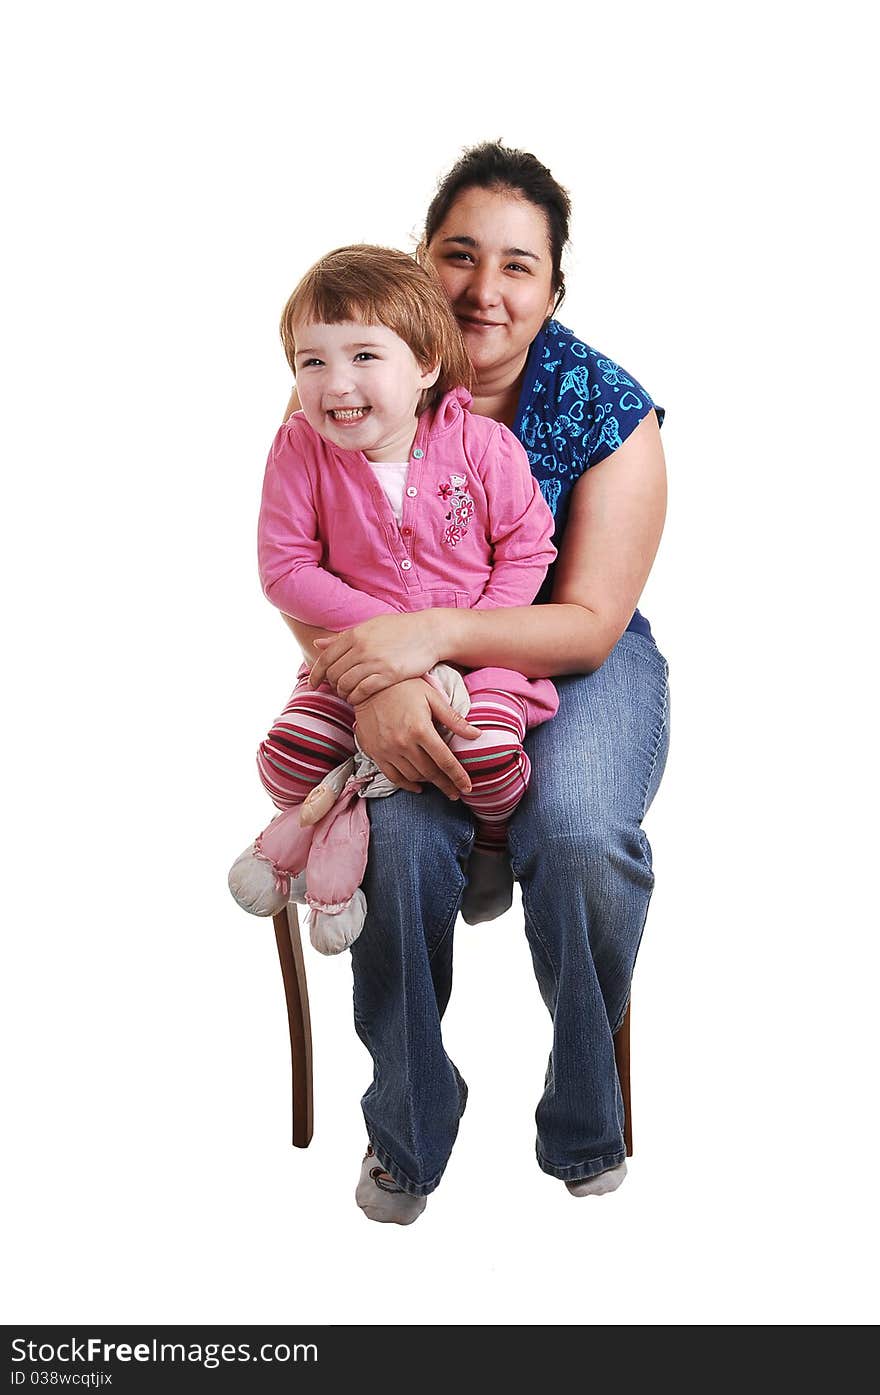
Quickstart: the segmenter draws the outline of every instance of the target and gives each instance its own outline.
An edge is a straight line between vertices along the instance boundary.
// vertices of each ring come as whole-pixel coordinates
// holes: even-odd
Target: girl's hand
[[[454,801],[472,788],[465,771],[436,730],[435,721],[466,738],[474,739],[480,735],[480,729],[471,725],[451,708],[429,683],[420,678],[400,683],[379,693],[356,708],[357,735],[360,746],[376,763],[381,771],[398,786],[416,793],[421,793],[421,782],[429,781]]]
[[[437,609],[397,615],[380,615],[339,634],[331,639],[314,641],[319,657],[311,670],[310,685],[315,688],[323,681],[329,683],[338,695],[356,707],[393,685],[424,675],[443,658],[444,610]]]

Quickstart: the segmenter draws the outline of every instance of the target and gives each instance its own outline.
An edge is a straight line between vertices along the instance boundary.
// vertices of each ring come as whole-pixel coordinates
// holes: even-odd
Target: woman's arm
[[[554,583],[552,604],[485,611],[447,609],[373,619],[317,647],[323,651],[311,674],[313,684],[326,678],[341,695],[356,704],[384,688],[444,660],[468,667],[505,666],[532,677],[591,672],[601,666],[628,624],[653,564],[663,529],[666,507],[666,478],[664,456],[655,412],[651,412],[613,454],[587,472],[575,487]]]
[[[595,671],[603,663],[629,623],[655,559],[664,524],[667,498],[665,462],[656,415],[652,410],[619,448],[583,476],[573,491],[570,512],[554,580],[553,601],[550,605],[493,612],[448,611],[446,657],[464,665],[512,667],[531,677]]]

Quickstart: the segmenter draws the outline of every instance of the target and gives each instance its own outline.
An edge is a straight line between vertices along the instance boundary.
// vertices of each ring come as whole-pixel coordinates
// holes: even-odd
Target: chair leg
[[[633,1151],[630,1083],[630,1005],[628,1005],[624,1019],[614,1036],[615,1056],[625,1111],[624,1136],[626,1155],[631,1158]]]
[[[291,904],[274,918],[274,926],[287,1004],[292,1068],[293,1146],[303,1148],[308,1147],[313,1135],[313,1096],[312,1045],[307,982],[295,904]]]

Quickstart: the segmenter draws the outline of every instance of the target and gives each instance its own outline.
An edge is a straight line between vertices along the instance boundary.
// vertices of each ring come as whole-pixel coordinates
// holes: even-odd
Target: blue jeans
[[[650,846],[641,826],[665,768],[669,736],[668,667],[653,640],[627,630],[599,671],[555,680],[561,704],[557,716],[528,734],[525,742],[533,767],[530,787],[511,822],[508,841],[513,869],[522,889],[526,934],[540,991],[553,1020],[553,1044],[542,1097],[537,1108],[537,1158],[541,1169],[563,1180],[583,1179],[624,1160],[623,1105],[614,1057],[613,1034],[625,1016],[633,970],[654,883]],[[371,801],[371,849],[364,887],[369,911],[363,932],[352,947],[355,1027],[374,1060],[373,1081],[361,1100],[368,1134],[378,1160],[406,1192],[425,1196],[440,1184],[467,1100],[466,1083],[442,1046],[441,1021],[451,992],[453,935],[475,830],[467,809],[427,786],[419,796],[400,791],[387,800]]]

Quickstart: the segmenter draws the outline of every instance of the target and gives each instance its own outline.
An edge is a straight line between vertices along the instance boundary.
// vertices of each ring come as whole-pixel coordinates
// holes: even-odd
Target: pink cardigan
[[[266,597],[281,610],[304,623],[339,631],[382,613],[415,611],[435,607],[487,608],[526,605],[532,603],[557,552],[550,542],[555,521],[530,470],[524,448],[504,425],[469,412],[470,395],[461,387],[445,395],[435,412],[421,416],[410,455],[401,525],[396,519],[381,487],[363,453],[339,449],[316,434],[298,411],[279,429],[269,456],[264,480],[258,542],[260,577]]]

